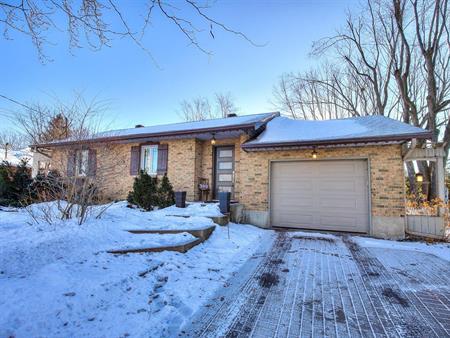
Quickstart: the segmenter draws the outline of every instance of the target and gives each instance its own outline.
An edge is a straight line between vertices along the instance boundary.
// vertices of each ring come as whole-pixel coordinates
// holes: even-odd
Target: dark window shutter
[[[168,145],[166,144],[162,144],[158,145],[158,155],[157,170],[157,174],[162,175],[167,173],[168,161]]]
[[[139,171],[140,163],[140,147],[138,146],[132,146],[131,148],[130,167],[130,175],[138,175]]]
[[[68,152],[67,169],[67,176],[69,177],[73,177],[75,174],[75,170],[76,152],[74,151],[70,151]]]
[[[88,176],[94,176],[96,175],[97,163],[97,153],[96,149],[89,149],[88,158]]]

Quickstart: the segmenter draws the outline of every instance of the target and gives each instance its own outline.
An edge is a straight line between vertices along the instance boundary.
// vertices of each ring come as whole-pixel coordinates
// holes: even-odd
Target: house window
[[[45,161],[38,161],[38,166],[37,170],[38,174],[43,175],[47,175],[50,168],[50,163],[49,163]]]
[[[141,162],[140,169],[144,171],[148,174],[151,175],[155,175],[157,174],[158,152],[158,146],[156,145],[147,145],[141,147]]]
[[[40,174],[44,174],[46,169],[46,162],[42,161],[38,161],[38,171]]]
[[[86,176],[88,172],[88,170],[89,150],[85,149],[81,150],[77,150],[75,154],[75,172],[76,176]]]

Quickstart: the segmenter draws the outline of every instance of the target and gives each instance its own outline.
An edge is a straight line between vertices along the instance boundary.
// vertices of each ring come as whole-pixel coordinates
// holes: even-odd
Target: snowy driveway
[[[450,337],[450,263],[433,255],[407,250],[397,247],[366,247],[356,244],[365,241],[349,237],[322,235],[317,237],[295,232],[279,232],[273,243],[263,243],[259,254],[255,254],[247,263],[192,320],[179,335],[193,337],[301,337],[346,336],[423,337]]]

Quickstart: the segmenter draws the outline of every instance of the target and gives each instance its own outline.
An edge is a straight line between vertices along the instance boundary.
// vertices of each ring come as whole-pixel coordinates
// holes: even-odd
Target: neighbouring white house
[[[4,148],[0,148],[0,162],[6,161],[10,164],[14,166],[18,166],[21,162],[22,160],[26,160],[27,162],[27,166],[31,167],[33,162],[33,153],[30,148],[25,148],[18,150],[8,149],[7,152]]]
[[[35,176],[39,173],[48,173],[51,167],[51,158],[40,152],[34,152],[31,154],[33,154],[31,163],[32,167],[32,177],[37,177]]]

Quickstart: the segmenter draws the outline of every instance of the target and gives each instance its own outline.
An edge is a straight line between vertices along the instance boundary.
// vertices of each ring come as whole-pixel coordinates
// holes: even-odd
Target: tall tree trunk
[[[418,191],[417,192],[417,187],[415,174],[415,170],[414,165],[412,161],[408,161],[407,160],[406,165],[408,176],[408,180],[411,194],[416,195]]]

